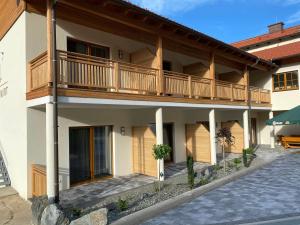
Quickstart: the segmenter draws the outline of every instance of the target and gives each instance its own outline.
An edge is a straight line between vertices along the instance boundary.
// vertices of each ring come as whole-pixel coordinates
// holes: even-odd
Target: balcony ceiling
[[[196,56],[205,59],[209,59],[210,52],[215,52],[216,56],[216,62],[225,62],[233,64],[233,66],[241,68],[246,65],[252,68],[263,70],[272,70],[278,67],[270,61],[264,60],[237,48],[192,29],[182,25],[125,1],[121,0],[58,0],[57,13],[58,17],[73,22],[109,32],[148,43],[154,45],[159,34],[163,39],[165,48],[171,50],[177,50],[183,53]],[[45,14],[46,10],[46,3],[39,0],[25,0],[27,3],[26,9],[27,11]]]

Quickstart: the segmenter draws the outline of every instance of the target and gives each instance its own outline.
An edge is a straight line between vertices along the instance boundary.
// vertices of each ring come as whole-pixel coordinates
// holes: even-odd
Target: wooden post
[[[157,42],[156,51],[156,60],[157,68],[159,71],[158,76],[159,76],[157,88],[157,93],[158,95],[163,94],[165,93],[164,86],[164,81],[163,64],[163,56],[162,43],[162,39],[159,35]]]
[[[215,73],[215,53],[213,52],[211,53],[210,62],[210,68],[209,70],[211,82],[211,99],[214,99],[216,96],[216,90]]]
[[[249,96],[250,98],[249,93],[249,71],[246,65],[244,72],[244,77],[245,93],[245,102],[248,102],[249,100]]]
[[[192,77],[190,76],[188,76],[188,84],[189,94],[189,98],[192,98]]]
[[[233,84],[230,84],[231,92],[231,101],[234,101],[234,95],[233,88]]]
[[[114,64],[114,68],[115,72],[114,70],[115,82],[115,91],[118,92],[120,87],[120,78],[119,67],[119,63],[117,62],[115,63]]]
[[[258,103],[261,103],[261,88],[259,88],[258,91]]]

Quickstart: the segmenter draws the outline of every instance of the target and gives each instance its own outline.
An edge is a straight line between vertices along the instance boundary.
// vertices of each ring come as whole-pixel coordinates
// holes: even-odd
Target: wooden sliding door
[[[69,137],[69,151],[70,173],[70,185],[74,184],[107,176],[110,176],[112,173],[112,139],[111,135],[112,131],[112,126],[102,126],[100,127],[92,127],[74,128],[70,128]]]
[[[194,124],[190,124],[186,125],[186,145],[187,153],[188,155],[192,155],[195,161],[202,162],[210,163],[211,161],[210,140],[210,136],[209,127],[208,123],[203,122],[203,123]]]
[[[234,137],[234,144],[225,148],[226,152],[237,153],[242,153],[244,146],[244,132],[243,128],[238,121],[230,121],[228,122],[222,122],[222,128],[227,127],[231,132]]]

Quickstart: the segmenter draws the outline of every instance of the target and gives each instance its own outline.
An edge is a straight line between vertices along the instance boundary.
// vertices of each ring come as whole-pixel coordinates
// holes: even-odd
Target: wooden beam
[[[162,37],[159,36],[157,40],[156,51],[156,61],[157,69],[159,70],[158,87],[157,93],[159,94],[163,94],[165,92],[164,87],[164,82],[163,65],[163,50]]]
[[[250,97],[249,90],[249,71],[247,65],[244,70],[244,76],[243,74],[244,78],[245,92],[245,102],[248,102]]]
[[[216,53],[212,52],[210,57],[209,70],[210,77],[211,81],[211,99],[214,99],[216,95],[215,91],[216,91],[215,73],[215,54]]]

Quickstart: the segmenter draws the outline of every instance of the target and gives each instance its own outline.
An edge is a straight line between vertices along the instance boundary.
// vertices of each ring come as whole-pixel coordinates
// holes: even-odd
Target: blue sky
[[[281,21],[285,22],[285,26],[288,27],[300,24],[300,0],[129,0],[129,1],[143,7],[183,24],[221,40],[229,43],[240,40],[259,35],[267,32],[267,25]]]

